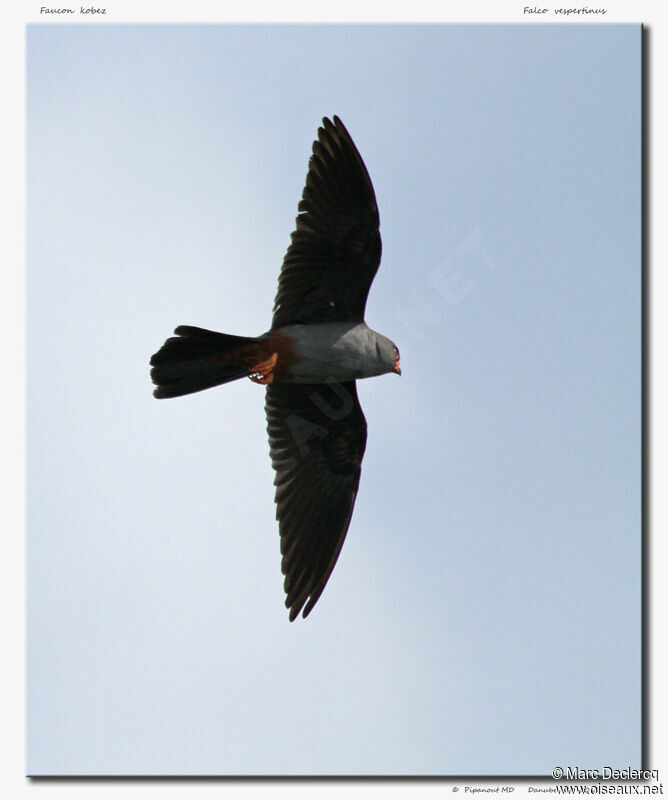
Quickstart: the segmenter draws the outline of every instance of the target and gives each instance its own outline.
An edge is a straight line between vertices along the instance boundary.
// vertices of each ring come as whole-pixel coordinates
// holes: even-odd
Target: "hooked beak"
[[[403,374],[401,372],[400,361],[398,358],[395,363],[394,372],[395,373],[399,375]]]

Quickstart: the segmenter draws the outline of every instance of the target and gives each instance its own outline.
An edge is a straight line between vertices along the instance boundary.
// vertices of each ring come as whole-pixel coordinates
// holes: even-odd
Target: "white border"
[[[25,396],[24,343],[25,305],[24,248],[25,235],[24,146],[24,43],[26,22],[60,23],[39,13],[41,3],[23,2],[4,8],[0,33],[0,61],[6,111],[0,128],[3,187],[0,214],[4,252],[0,298],[2,320],[3,360],[0,414],[2,429],[0,500],[3,513],[0,589],[4,640],[0,662],[1,711],[0,716],[0,788],[11,799],[28,791],[66,797],[83,794],[87,799],[118,792],[130,798],[137,792],[181,796],[194,791],[220,794],[270,792],[279,797],[318,796],[359,790],[383,798],[401,796],[417,791],[440,797],[453,792],[453,782],[375,782],[351,783],[166,781],[156,782],[31,782],[24,777],[24,558],[25,498],[24,417]],[[666,607],[666,534],[668,530],[665,410],[668,406],[665,345],[668,328],[668,257],[664,232],[668,215],[666,196],[666,64],[668,53],[665,5],[659,2],[620,3],[576,2],[567,5],[609,9],[605,17],[568,18],[568,23],[644,22],[650,29],[650,143],[651,233],[647,254],[651,268],[651,393],[652,423],[650,445],[651,462],[650,567],[651,646],[650,768],[658,768],[668,794],[668,760],[666,756],[666,624],[663,611]],[[253,1],[241,5],[201,0],[182,2],[108,2],[107,15],[94,18],[94,22],[207,22],[274,21],[536,23],[523,12],[524,2],[430,2],[419,0],[401,4],[351,0],[315,5],[300,0],[286,0],[281,4]],[[457,788],[467,795],[466,786],[493,787],[497,782],[460,781]],[[515,787],[513,797],[530,796],[527,783],[505,782]],[[90,22],[91,18],[83,17],[75,21]]]

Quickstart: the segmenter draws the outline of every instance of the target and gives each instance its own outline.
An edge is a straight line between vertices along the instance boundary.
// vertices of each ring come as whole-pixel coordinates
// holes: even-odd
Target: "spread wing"
[[[369,289],[380,263],[381,247],[378,212],[374,190],[364,163],[349,134],[340,119],[334,115],[334,123],[325,117],[315,142],[294,232],[282,266],[274,309],[272,328],[299,323],[305,324],[335,321],[362,321]]]
[[[277,515],[279,524],[286,605],[290,610],[290,621],[294,620],[304,606],[303,617],[307,616],[319,598],[335,565],[348,529],[358,488],[367,433],[366,421],[358,400],[356,385],[353,381],[345,383],[334,382],[316,385],[275,382],[267,387],[266,406],[271,459],[275,472]]]

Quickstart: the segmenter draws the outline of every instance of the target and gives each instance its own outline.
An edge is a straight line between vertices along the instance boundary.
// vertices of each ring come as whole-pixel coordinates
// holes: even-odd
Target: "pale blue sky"
[[[639,766],[640,753],[640,26],[30,26],[28,27],[28,169],[28,770],[33,774],[548,774],[554,766]],[[360,149],[376,187],[385,253],[367,307],[367,323],[398,342],[404,374],[361,382],[358,392],[370,427],[360,491],[348,538],[328,586],[309,620],[287,623],[261,388],[245,381],[174,401],[153,400],[147,360],[178,323],[255,335],[268,328],[280,262],[289,241],[313,138],[322,115],[340,114]]]

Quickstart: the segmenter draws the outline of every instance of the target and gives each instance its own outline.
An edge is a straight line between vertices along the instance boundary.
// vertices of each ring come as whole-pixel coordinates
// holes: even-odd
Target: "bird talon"
[[[277,361],[278,355],[277,353],[273,353],[271,357],[266,361],[254,366],[249,377],[254,383],[265,385],[272,384],[274,377],[274,370]]]
[[[273,383],[273,372],[265,376],[260,373],[254,373],[249,376],[250,380],[257,384],[266,385]]]

